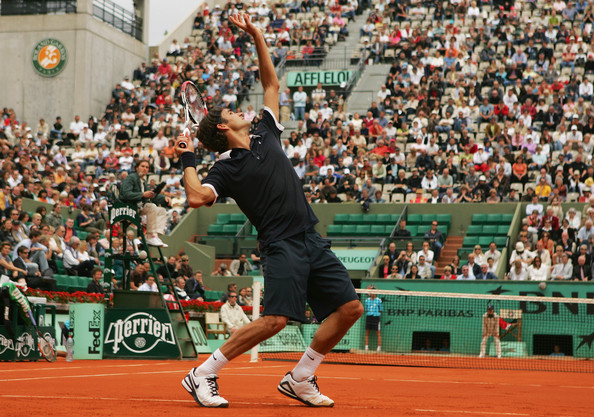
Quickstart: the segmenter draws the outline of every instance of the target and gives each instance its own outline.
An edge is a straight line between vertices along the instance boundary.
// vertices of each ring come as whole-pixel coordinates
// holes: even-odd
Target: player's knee
[[[362,316],[364,312],[364,308],[360,301],[354,300],[348,303],[347,303],[341,307],[341,312],[344,318],[345,319],[354,322]]]
[[[288,321],[288,317],[282,316],[264,316],[266,327],[271,336],[276,334],[282,330],[286,325]]]

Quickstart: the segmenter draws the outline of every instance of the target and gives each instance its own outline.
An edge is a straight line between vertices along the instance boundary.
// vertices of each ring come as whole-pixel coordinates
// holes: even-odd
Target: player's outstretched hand
[[[178,155],[180,155],[184,152],[190,152],[194,153],[195,149],[194,147],[193,140],[182,134],[177,137],[175,144],[175,150]],[[181,147],[180,146],[181,143],[183,143]]]
[[[252,36],[256,35],[259,31],[257,27],[255,27],[251,21],[250,15],[246,13],[239,13],[230,16],[229,19],[231,22],[239,28],[245,31]]]

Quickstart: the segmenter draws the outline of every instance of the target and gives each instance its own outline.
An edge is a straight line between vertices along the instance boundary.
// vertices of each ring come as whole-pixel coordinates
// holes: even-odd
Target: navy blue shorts
[[[322,321],[339,307],[353,300],[359,300],[346,269],[330,248],[330,241],[322,238],[313,228],[307,231],[282,240],[270,243],[261,249],[261,261],[264,277],[264,309],[262,315],[273,315],[286,316],[293,320],[304,322],[306,302],[310,305],[317,320]]]
[[[379,331],[380,329],[380,317],[378,316],[367,316],[366,319],[365,329],[368,330],[372,330]]]

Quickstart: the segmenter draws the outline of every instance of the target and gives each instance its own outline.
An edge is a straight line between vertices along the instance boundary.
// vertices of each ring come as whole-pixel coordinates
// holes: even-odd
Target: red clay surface
[[[323,364],[317,372],[321,391],[336,401],[334,409],[317,409],[309,408],[278,393],[276,386],[286,371],[292,369],[295,363],[266,361],[252,364],[245,354],[231,363],[220,374],[220,392],[230,403],[229,409],[205,409],[197,406],[179,382],[196,362],[184,361],[144,361],[114,360],[65,362],[63,357],[55,363],[40,362],[0,363],[0,415],[5,416],[103,416],[278,416],[287,417],[368,416],[522,416],[589,417],[594,414],[594,374],[490,370],[417,368]]]

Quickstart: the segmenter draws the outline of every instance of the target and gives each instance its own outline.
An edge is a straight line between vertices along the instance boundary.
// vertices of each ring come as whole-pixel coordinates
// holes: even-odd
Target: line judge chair
[[[226,323],[220,321],[220,313],[205,313],[205,333],[207,340],[210,334],[214,334],[216,339],[221,338],[218,336],[223,335],[223,339],[227,339],[229,336]]]

